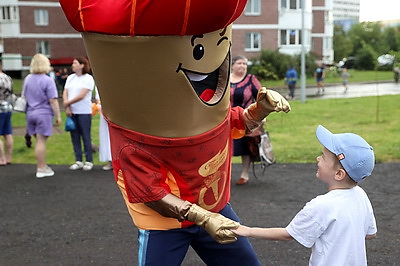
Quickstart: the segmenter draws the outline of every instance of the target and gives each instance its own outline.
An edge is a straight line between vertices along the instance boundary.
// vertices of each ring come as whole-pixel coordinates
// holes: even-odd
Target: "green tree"
[[[335,25],[334,28],[333,44],[334,52],[334,60],[337,62],[346,57],[348,57],[352,55],[353,47],[353,45],[350,39],[347,34],[343,29],[343,25]]]
[[[384,41],[382,37],[382,25],[378,22],[361,22],[363,23],[354,24],[347,33],[352,43],[353,47],[352,55],[356,55],[359,50],[363,48],[364,44],[368,43],[374,51],[380,54],[387,52],[386,47],[385,49]]]
[[[377,54],[370,44],[368,44],[364,42],[361,45],[363,46],[357,51],[356,56],[355,67],[356,69],[365,70],[374,70],[377,64]]]
[[[383,31],[383,40],[384,40],[387,51],[391,50],[392,51],[399,51],[400,49],[400,28],[398,27],[385,27]]]

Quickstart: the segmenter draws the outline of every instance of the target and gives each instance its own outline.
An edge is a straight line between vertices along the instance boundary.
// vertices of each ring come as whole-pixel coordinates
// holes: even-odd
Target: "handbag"
[[[19,112],[26,112],[27,103],[25,97],[23,96],[17,98],[14,104],[13,110]]]
[[[19,112],[26,112],[27,104],[27,103],[24,92],[25,92],[25,88],[24,87],[21,93],[21,96],[16,99],[13,106],[13,110]]]
[[[75,124],[74,120],[71,118],[73,117],[67,116],[65,123],[65,131],[70,131],[75,130],[76,127]]]
[[[267,131],[260,136],[259,151],[260,159],[270,165],[275,163],[275,157],[273,151],[272,145],[269,137],[269,133]]]

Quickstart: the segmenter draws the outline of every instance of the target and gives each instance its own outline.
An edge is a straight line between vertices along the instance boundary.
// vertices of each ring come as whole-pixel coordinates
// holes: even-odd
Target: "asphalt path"
[[[66,165],[51,165],[57,174],[53,177],[39,179],[35,178],[35,165],[13,164],[0,167],[0,266],[35,265],[137,265],[137,232],[128,213],[124,202],[114,180],[112,172],[101,170],[101,166],[95,166],[92,171],[70,171]],[[237,186],[233,184],[239,175],[240,165],[234,164],[232,168],[231,204],[241,219],[243,224],[264,227],[285,227],[307,201],[318,195],[326,192],[326,186],[315,178],[316,164],[276,164],[269,167],[263,177],[257,168],[259,179],[253,178],[246,186]],[[378,238],[367,241],[367,253],[369,265],[400,265],[400,212],[400,185],[398,177],[400,170],[400,164],[396,163],[376,164],[373,174],[360,184],[366,191],[373,205],[378,227]],[[308,265],[310,250],[293,241],[287,242],[270,241],[250,239],[263,265]],[[400,85],[392,82],[366,83],[350,83],[346,94],[341,84],[333,84],[326,86],[324,95],[315,95],[315,87],[306,88],[306,97],[322,99],[400,94]],[[205,265],[190,248],[182,265]],[[299,87],[296,91],[296,97],[301,98]],[[281,94],[285,94],[285,89],[280,89]]]
[[[316,86],[308,86],[305,90],[306,99],[321,99],[344,98],[363,97],[372,96],[393,95],[400,94],[400,83],[396,83],[392,81],[381,81],[379,82],[358,82],[348,84],[348,90],[345,92],[343,85],[339,83],[331,84],[326,84],[324,94],[316,94]],[[302,91],[298,83],[295,92],[295,99],[301,99]],[[285,96],[287,92],[287,88],[278,88],[277,90]]]
[[[0,266],[29,265],[137,265],[137,233],[115,182],[112,172],[101,170],[101,166],[97,166],[91,171],[70,171],[66,165],[53,165],[56,176],[40,179],[35,178],[35,165],[12,164],[0,168]],[[239,175],[240,165],[233,164],[232,179],[231,204],[245,225],[268,227],[286,226],[305,203],[317,195],[326,192],[326,186],[315,178],[316,164],[276,164],[269,167],[262,177],[257,167],[258,179],[252,178],[249,184],[242,186],[233,185]],[[398,178],[400,164],[392,163],[376,164],[373,174],[360,184],[367,192],[373,205],[378,227],[378,238],[367,241],[367,249],[369,265],[398,265],[400,256],[399,246],[400,242],[400,186]],[[270,241],[250,239],[263,265],[308,265],[310,250],[293,241],[287,242]],[[182,265],[204,265],[195,253],[190,249]]]

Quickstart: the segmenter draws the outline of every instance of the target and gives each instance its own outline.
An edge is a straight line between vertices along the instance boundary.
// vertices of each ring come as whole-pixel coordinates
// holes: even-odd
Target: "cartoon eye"
[[[201,44],[197,44],[193,49],[193,56],[195,60],[200,60],[204,55],[204,46]]]

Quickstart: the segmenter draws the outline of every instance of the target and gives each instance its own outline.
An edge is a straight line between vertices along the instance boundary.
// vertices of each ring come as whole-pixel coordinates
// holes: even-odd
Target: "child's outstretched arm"
[[[263,228],[249,227],[242,225],[241,225],[236,229],[231,229],[233,233],[234,233],[239,236],[242,236],[258,238],[269,240],[275,240],[286,241],[293,240],[292,236],[287,232],[285,228]]]

